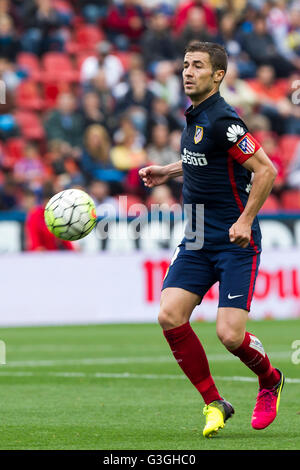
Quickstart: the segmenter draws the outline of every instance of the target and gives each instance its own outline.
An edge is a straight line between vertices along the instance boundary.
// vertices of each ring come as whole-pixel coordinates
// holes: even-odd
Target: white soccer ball
[[[60,239],[73,241],[83,238],[90,233],[96,224],[96,211],[94,202],[90,196],[84,191],[77,189],[68,189],[54,195],[47,203],[44,214],[46,224],[50,232]]]

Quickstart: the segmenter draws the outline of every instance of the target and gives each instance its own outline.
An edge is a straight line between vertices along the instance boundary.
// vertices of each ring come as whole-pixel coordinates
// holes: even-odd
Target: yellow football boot
[[[217,434],[218,430],[224,428],[226,420],[230,418],[234,413],[234,409],[230,403],[222,399],[223,400],[216,400],[205,406],[202,413],[206,416],[206,422],[205,426],[203,430],[203,437],[211,437]]]

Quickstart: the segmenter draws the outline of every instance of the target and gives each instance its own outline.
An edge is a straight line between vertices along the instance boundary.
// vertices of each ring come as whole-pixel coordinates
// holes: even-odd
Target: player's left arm
[[[252,156],[241,164],[249,171],[253,173],[252,187],[249,196],[247,203],[243,211],[237,221],[233,224],[229,230],[229,235],[230,241],[244,248],[248,246],[251,236],[251,228],[255,217],[264,203],[271,191],[277,172],[273,164],[262,148],[260,147]]]

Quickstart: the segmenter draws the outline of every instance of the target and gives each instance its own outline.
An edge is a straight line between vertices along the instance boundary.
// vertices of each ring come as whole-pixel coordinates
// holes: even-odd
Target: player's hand
[[[249,245],[251,237],[251,224],[243,222],[238,220],[238,221],[231,226],[229,230],[229,238],[231,243],[234,243],[243,248],[245,248]]]
[[[139,175],[142,180],[143,181],[145,186],[151,188],[155,186],[163,184],[168,181],[169,177],[166,170],[164,166],[159,166],[153,165],[141,169],[140,171],[139,169]]]

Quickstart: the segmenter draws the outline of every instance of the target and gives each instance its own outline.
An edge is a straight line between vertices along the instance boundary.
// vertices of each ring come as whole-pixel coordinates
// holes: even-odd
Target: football
[[[72,241],[82,239],[92,231],[96,224],[96,211],[94,202],[90,196],[84,191],[77,189],[68,189],[58,193],[51,198],[46,205],[44,215],[46,224],[50,232],[60,239]]]

